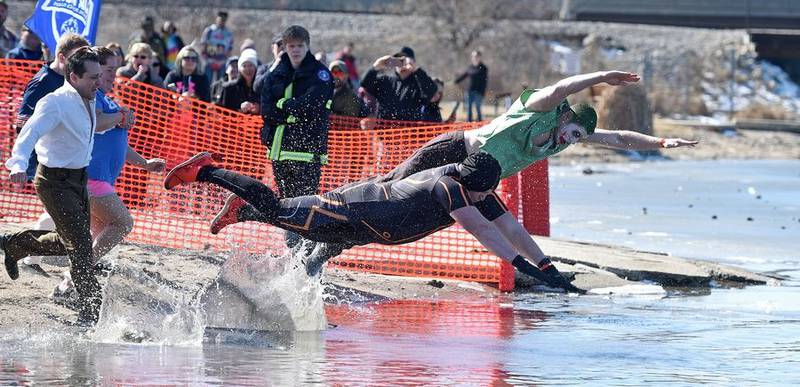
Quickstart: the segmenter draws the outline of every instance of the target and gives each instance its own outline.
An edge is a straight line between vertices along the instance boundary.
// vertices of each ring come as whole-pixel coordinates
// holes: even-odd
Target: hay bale
[[[793,113],[781,105],[777,104],[769,105],[761,103],[754,103],[738,111],[734,114],[734,118],[739,119],[761,119],[784,120],[788,120],[793,118]]]
[[[646,134],[652,134],[653,115],[647,98],[647,94],[645,90],[641,85],[635,84],[622,87],[609,87],[605,88],[600,96],[600,100],[597,105],[598,121],[598,127],[613,130],[628,130],[635,131]]]
[[[665,87],[661,87],[651,93],[651,108],[653,112],[662,116],[667,117],[676,115],[683,116],[707,116],[711,114],[701,95],[690,95]]]

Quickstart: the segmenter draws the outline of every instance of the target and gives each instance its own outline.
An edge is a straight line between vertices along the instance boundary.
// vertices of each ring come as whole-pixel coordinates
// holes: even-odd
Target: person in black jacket
[[[376,98],[379,103],[377,117],[383,119],[410,121],[419,121],[423,119],[422,111],[425,104],[429,103],[437,90],[437,86],[425,72],[417,66],[413,49],[404,46],[398,53],[381,57],[374,62],[373,67],[366,73],[360,85]],[[381,74],[381,71],[392,70],[392,74]]]
[[[268,157],[272,161],[273,173],[281,197],[292,197],[317,194],[321,173],[321,166],[328,162],[327,148],[330,108],[334,87],[331,73],[323,64],[316,60],[309,50],[310,38],[308,31],[303,27],[295,25],[287,28],[282,35],[284,51],[274,69],[267,74],[261,86],[261,113],[265,123],[260,135],[262,142],[268,149]],[[297,239],[287,234],[287,244],[292,245]]]
[[[260,64],[257,69],[254,86],[255,90],[260,90],[263,82],[267,75],[273,68],[279,60],[280,57],[283,53],[283,47],[282,34],[277,34],[279,35],[274,36],[272,41],[271,48],[273,59],[266,63]]]
[[[437,90],[431,100],[423,106],[422,111],[422,121],[431,122],[443,122],[441,112],[441,108],[439,105],[443,96],[444,88],[444,82],[438,78],[433,78],[434,82],[437,86]]]
[[[210,91],[212,101],[217,104],[220,99],[224,84],[230,81],[234,81],[239,78],[238,61],[239,60],[238,56],[232,56],[227,59],[225,71],[226,76],[222,79],[220,79],[212,83]],[[260,97],[258,102],[260,104]],[[258,90],[257,88],[254,90]]]
[[[245,49],[241,54],[237,61],[238,71],[238,76],[234,79],[226,82],[221,86],[221,90],[215,98],[214,103],[229,109],[242,112],[248,114],[259,114],[260,110],[260,97],[257,90],[254,90],[253,85],[257,67],[257,54],[255,50],[251,49]]]
[[[369,113],[369,109],[360,97],[356,93],[350,85],[348,72],[346,63],[340,60],[334,60],[328,65],[334,80],[334,93],[332,99],[331,112],[333,115],[353,117],[366,117]]]
[[[20,40],[17,46],[6,54],[6,59],[31,60],[42,60],[43,56],[42,45],[41,41],[37,35],[26,26],[23,26],[21,30]]]
[[[476,115],[477,121],[482,121],[481,106],[486,91],[488,76],[488,70],[481,60],[481,52],[476,50],[471,53],[471,63],[465,72],[455,79],[455,83],[459,83],[469,77],[469,84],[465,98],[465,105],[468,117],[467,121],[473,121],[472,106],[475,105]]]

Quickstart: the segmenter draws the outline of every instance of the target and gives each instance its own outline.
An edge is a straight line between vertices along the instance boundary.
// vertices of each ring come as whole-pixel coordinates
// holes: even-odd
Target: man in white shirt
[[[40,164],[36,172],[34,183],[37,194],[56,225],[56,231],[28,230],[0,236],[0,248],[4,251],[6,271],[13,280],[19,277],[17,262],[30,255],[50,256],[55,255],[68,255],[71,265],[71,274],[79,295],[78,324],[89,325],[97,322],[102,299],[100,286],[92,271],[92,250],[86,168],[90,162],[95,130],[97,122],[95,96],[100,84],[101,67],[96,52],[87,46],[79,49],[67,60],[66,81],[63,86],[39,100],[33,114],[24,125],[14,145],[11,158],[6,162],[11,182],[22,186],[27,180],[26,170],[31,151],[35,150]]]

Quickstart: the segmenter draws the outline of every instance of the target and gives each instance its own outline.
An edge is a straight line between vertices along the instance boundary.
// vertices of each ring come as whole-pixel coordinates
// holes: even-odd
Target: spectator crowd
[[[147,16],[142,19],[139,30],[132,33],[126,45],[113,42],[104,45],[125,59],[117,71],[118,76],[171,90],[184,96],[194,98],[247,114],[261,115],[260,97],[265,76],[277,67],[284,49],[280,33],[271,39],[271,52],[264,57],[255,50],[256,42],[250,38],[245,38],[235,54],[234,34],[228,27],[229,14],[221,10],[199,37],[186,44],[174,22],[165,19],[158,30],[154,16]],[[332,75],[335,87],[330,111],[334,116],[371,117],[394,120],[438,122],[455,120],[455,111],[443,119],[439,104],[444,93],[445,82],[426,73],[418,63],[414,50],[409,47],[403,47],[395,53],[378,58],[362,76],[358,69],[354,43],[350,42],[331,55],[324,49],[312,51],[314,59],[328,68]],[[18,36],[4,26],[8,10],[7,2],[0,0],[0,57],[28,60],[53,60],[34,32],[23,26]],[[488,70],[481,60],[481,52],[474,51],[467,69],[456,76],[453,85],[469,80],[464,95],[464,105],[467,111],[467,121],[482,120],[481,106],[488,78]]]

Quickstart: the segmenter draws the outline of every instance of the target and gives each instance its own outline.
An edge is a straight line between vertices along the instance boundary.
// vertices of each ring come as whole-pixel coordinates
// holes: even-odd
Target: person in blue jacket
[[[27,26],[23,26],[20,40],[17,46],[6,54],[6,59],[28,60],[35,61],[42,60],[43,56],[42,45],[41,41],[36,34],[31,31]]]

